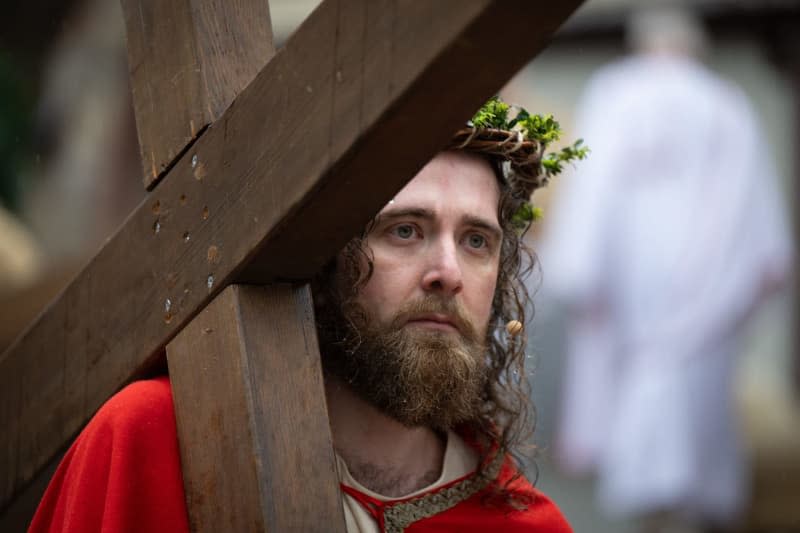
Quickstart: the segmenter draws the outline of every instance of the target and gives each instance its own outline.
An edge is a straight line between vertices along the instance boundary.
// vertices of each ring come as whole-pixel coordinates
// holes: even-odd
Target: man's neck
[[[392,497],[403,496],[429,485],[438,479],[442,470],[445,446],[443,439],[428,427],[409,428],[382,413],[358,396],[339,380],[326,376],[325,386],[334,447],[345,462],[352,477],[367,488],[381,495]]]

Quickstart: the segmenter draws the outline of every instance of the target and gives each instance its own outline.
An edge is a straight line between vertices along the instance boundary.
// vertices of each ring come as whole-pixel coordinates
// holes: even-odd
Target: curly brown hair
[[[517,506],[529,504],[523,496],[507,489],[519,476],[519,469],[531,458],[534,449],[530,443],[535,424],[535,408],[530,400],[531,391],[525,367],[526,355],[526,335],[513,335],[506,331],[507,324],[514,319],[525,325],[528,311],[534,312],[525,280],[538,265],[533,251],[524,243],[523,238],[529,226],[521,229],[512,220],[522,203],[528,201],[533,190],[542,185],[542,181],[520,183],[518,170],[508,163],[506,140],[495,143],[495,150],[481,138],[472,140],[479,142],[477,149],[470,143],[459,145],[458,149],[481,155],[488,159],[497,176],[501,191],[498,209],[498,217],[503,233],[497,281],[487,335],[488,357],[488,376],[483,393],[484,402],[481,410],[470,424],[468,430],[476,433],[481,443],[487,446],[483,455],[479,475],[483,474],[482,467],[489,464],[489,454],[493,454],[491,446],[495,445],[497,454],[510,455],[516,464],[518,473],[502,487],[496,487],[488,494],[491,499],[498,497],[500,501]],[[541,156],[535,152],[536,165]],[[535,464],[534,469],[533,483],[536,478]]]

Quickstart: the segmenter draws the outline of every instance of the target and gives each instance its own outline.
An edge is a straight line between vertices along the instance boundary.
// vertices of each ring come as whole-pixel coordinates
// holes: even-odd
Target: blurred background
[[[129,90],[123,21],[117,0],[10,0],[0,21],[0,350],[4,349],[95,253],[144,197]],[[736,358],[732,404],[744,432],[749,488],[735,531],[800,531],[800,372],[800,316],[796,310],[800,295],[793,270],[787,277],[737,328],[740,356]],[[706,31],[705,66],[742,89],[758,121],[763,149],[757,155],[774,168],[777,190],[795,237],[798,232],[797,188],[800,181],[798,150],[800,75],[800,2],[791,0],[688,0],[679,3]],[[559,504],[578,533],[639,531],[651,526],[639,516],[609,514],[596,498],[596,472],[568,473],[557,460],[557,439],[563,410],[565,361],[568,349],[567,309],[548,287],[548,256],[540,253],[542,275],[530,282],[537,313],[529,328],[534,402],[537,406],[538,485]],[[536,113],[553,113],[562,125],[566,143],[587,135],[578,126],[579,109],[589,81],[599,69],[630,54],[626,30],[634,8],[655,3],[642,0],[588,0],[547,49],[503,88],[501,96]],[[313,0],[270,0],[276,46],[280,46],[318,2]],[[546,212],[545,220],[529,236],[538,251],[562,205],[575,171],[571,169],[534,199]],[[701,531],[702,525],[688,521],[674,531]],[[614,131],[616,116],[608,116],[607,127]],[[599,140],[585,139],[590,148],[600,146]],[[742,213],[741,225],[748,224],[747,213]]]

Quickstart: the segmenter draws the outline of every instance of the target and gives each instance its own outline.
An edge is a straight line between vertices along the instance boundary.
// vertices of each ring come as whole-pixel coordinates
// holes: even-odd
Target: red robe
[[[77,533],[166,531],[180,533],[189,531],[180,464],[180,460],[170,384],[166,376],[131,384],[109,400],[80,434],[61,462],[38,508],[29,532],[73,532]],[[482,505],[480,492],[446,511],[413,523],[405,530],[410,532],[443,531],[481,531],[571,533],[571,529],[555,505],[521,477],[515,489],[530,492],[533,501],[523,512]],[[499,475],[500,481],[513,473],[512,467],[507,463]]]

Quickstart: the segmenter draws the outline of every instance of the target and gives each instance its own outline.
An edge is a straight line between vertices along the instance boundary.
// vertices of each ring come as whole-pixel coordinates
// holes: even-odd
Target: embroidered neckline
[[[453,507],[469,498],[484,488],[497,477],[503,464],[504,458],[501,454],[496,454],[482,474],[478,475],[474,472],[420,495],[398,500],[382,501],[361,492],[353,487],[340,483],[342,490],[362,505],[376,521],[380,530],[386,533],[401,533],[414,522],[436,515]]]
[[[464,501],[486,487],[499,473],[505,457],[497,453],[481,476],[474,472],[466,477],[426,494],[407,500],[402,500],[391,505],[387,505],[384,513],[385,533],[400,533],[414,522],[427,518],[445,511]]]

